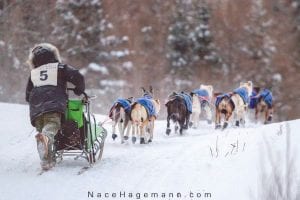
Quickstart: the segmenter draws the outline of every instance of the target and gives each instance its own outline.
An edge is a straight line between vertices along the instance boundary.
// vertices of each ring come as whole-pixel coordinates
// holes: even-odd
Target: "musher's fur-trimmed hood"
[[[35,45],[30,51],[29,56],[27,62],[31,69],[33,69],[43,64],[45,64],[55,62],[61,62],[61,58],[59,52],[59,50],[53,45],[49,43],[42,43]]]

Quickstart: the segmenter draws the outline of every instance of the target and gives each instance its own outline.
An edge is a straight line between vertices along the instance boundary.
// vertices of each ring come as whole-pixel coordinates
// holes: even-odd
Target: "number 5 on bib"
[[[43,65],[39,67],[32,70],[31,73],[31,80],[34,86],[34,87],[47,86],[45,85],[57,86],[57,81],[58,67],[58,63],[48,63],[50,64]]]

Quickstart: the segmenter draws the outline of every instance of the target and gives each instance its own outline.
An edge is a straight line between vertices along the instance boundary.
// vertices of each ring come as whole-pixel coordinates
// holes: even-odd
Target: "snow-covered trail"
[[[300,137],[297,133],[300,127],[300,120],[273,124],[267,126],[250,124],[248,128],[230,128],[224,131],[215,131],[212,126],[202,124],[201,128],[196,130],[188,130],[182,137],[173,133],[169,136],[165,135],[166,121],[157,121],[153,143],[145,145],[127,143],[122,145],[119,140],[115,141],[111,140],[111,129],[110,124],[106,124],[109,133],[106,143],[102,161],[86,172],[81,175],[76,174],[82,167],[87,165],[86,160],[74,160],[70,158],[64,160],[51,171],[38,176],[39,168],[39,160],[34,137],[36,133],[29,123],[28,106],[0,103],[0,132],[1,136],[0,145],[0,200],[13,199],[63,199],[67,200],[80,199],[138,199],[138,196],[128,197],[129,192],[134,194],[141,193],[181,193],[183,197],[174,199],[190,199],[190,192],[193,192],[194,199],[260,199],[258,195],[260,190],[262,166],[271,169],[265,158],[266,152],[266,144],[270,144],[276,155],[285,155],[285,140],[287,126],[291,131],[291,152],[295,152],[297,159],[296,168],[300,169],[299,158],[299,148],[296,144]],[[88,192],[105,194],[105,192],[109,193],[109,198],[88,197]],[[126,197],[112,198],[113,192],[118,194],[125,191]],[[106,116],[97,116],[100,121],[104,120]],[[161,198],[144,198],[140,199],[163,199]],[[202,195],[198,198],[195,198],[197,193]],[[210,198],[204,195],[212,194]]]

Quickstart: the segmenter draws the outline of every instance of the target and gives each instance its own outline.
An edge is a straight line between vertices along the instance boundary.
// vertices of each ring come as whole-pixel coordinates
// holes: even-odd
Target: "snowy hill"
[[[234,199],[238,200],[257,199],[265,199],[266,194],[272,187],[272,192],[276,193],[276,185],[281,184],[283,192],[288,191],[291,200],[299,190],[300,148],[298,144],[300,140],[299,130],[300,126],[300,120],[264,125],[249,124],[247,128],[230,128],[224,131],[215,131],[212,126],[204,124],[197,130],[188,130],[182,137],[173,133],[169,136],[165,135],[166,121],[160,121],[156,123],[154,139],[153,143],[148,145],[130,144],[121,145],[119,140],[112,142],[110,123],[105,124],[109,132],[102,161],[81,175],[77,175],[77,171],[88,164],[85,160],[65,159],[52,170],[39,176],[39,160],[36,148],[34,128],[30,124],[28,115],[28,106],[0,103],[0,132],[1,136],[0,145],[0,200],[17,199],[45,200],[62,199],[67,200],[84,199]],[[290,190],[285,188],[285,171],[288,164]],[[285,161],[287,156],[293,159],[294,163]],[[98,119],[103,122],[106,117],[98,115]],[[287,149],[287,136],[290,137],[290,144]],[[277,183],[271,180],[277,174]],[[169,195],[175,196],[170,198]],[[298,182],[298,186],[294,183]]]

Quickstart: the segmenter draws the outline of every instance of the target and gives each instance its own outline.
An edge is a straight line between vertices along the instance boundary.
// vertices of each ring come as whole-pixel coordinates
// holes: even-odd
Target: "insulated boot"
[[[37,148],[41,162],[41,167],[43,170],[47,170],[51,168],[49,164],[49,158],[48,160],[49,152],[49,138],[41,133],[39,133],[35,136],[37,143]]]
[[[56,159],[54,147],[54,143],[49,140],[48,147],[48,159],[49,167],[52,168],[56,165]]]

